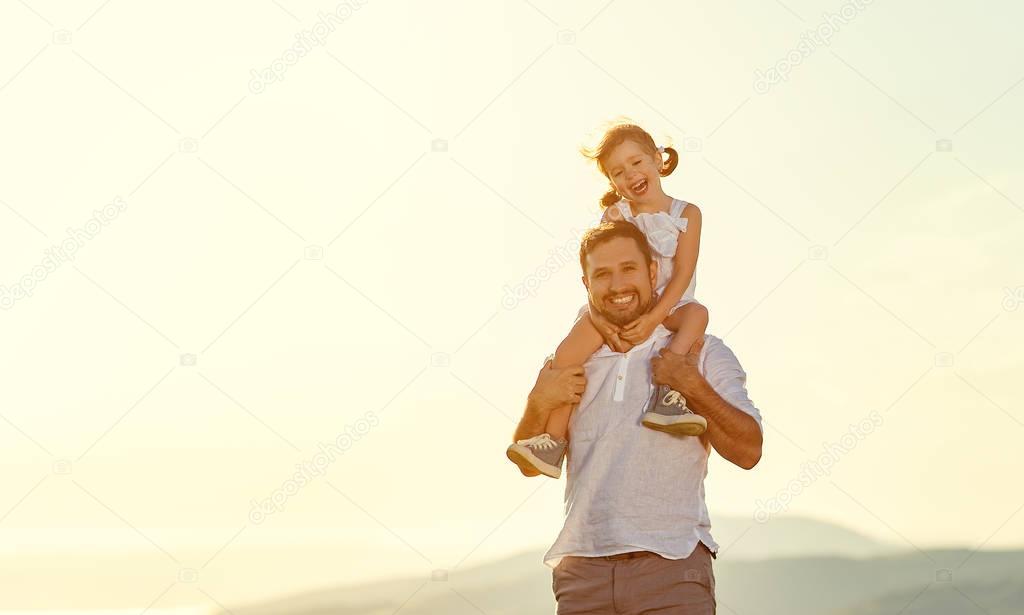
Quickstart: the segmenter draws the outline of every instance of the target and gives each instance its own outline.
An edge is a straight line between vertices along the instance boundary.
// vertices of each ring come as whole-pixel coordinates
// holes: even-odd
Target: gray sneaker
[[[678,392],[665,385],[658,385],[655,390],[647,410],[643,415],[641,421],[644,426],[657,430],[679,435],[687,435],[696,436],[705,432],[707,425],[706,420],[701,416],[694,413],[687,407],[685,398]]]
[[[539,472],[556,479],[560,477],[562,464],[565,454],[568,442],[564,439],[556,441],[546,432],[532,438],[520,440],[509,446],[506,453],[509,459],[515,463],[528,475],[532,476]]]

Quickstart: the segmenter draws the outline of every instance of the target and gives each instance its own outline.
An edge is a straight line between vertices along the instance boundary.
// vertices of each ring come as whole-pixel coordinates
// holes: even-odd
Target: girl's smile
[[[641,177],[638,181],[634,183],[629,186],[629,190],[635,195],[640,196],[644,195],[647,191],[648,185],[647,179],[645,177]]]

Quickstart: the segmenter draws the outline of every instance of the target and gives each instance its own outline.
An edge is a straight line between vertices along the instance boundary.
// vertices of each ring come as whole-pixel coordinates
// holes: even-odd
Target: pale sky
[[[295,579],[265,566],[259,588],[231,585],[231,566],[254,566],[242,554],[265,546],[335,544],[352,558],[316,566],[316,585],[470,565],[552,543],[561,523],[564,480],[524,479],[503,454],[540,361],[563,337],[584,297],[573,239],[596,220],[605,181],[576,151],[605,120],[627,115],[683,154],[679,169],[662,183],[670,195],[700,204],[705,218],[695,295],[711,310],[710,332],[725,339],[748,372],[750,394],[766,421],[764,456],[752,472],[713,458],[706,486],[711,514],[751,517],[854,424],[876,412],[884,421],[789,503],[786,512],[831,521],[907,548],[952,545],[1004,548],[1024,546],[1024,500],[1018,490],[1024,410],[1014,387],[1024,367],[1024,164],[1020,7],[1008,1],[987,8],[919,2],[852,4],[828,44],[800,50],[801,36],[844,10],[838,2],[733,3],[435,2],[312,2],[84,4],[30,0],[0,8],[0,166],[0,284],[10,290],[60,242],[119,196],[125,205],[92,239],[0,314],[5,382],[0,409],[0,545],[44,559],[57,548],[149,550],[171,568],[201,568],[209,593],[240,599],[298,586]],[[374,426],[262,524],[249,521],[251,501],[267,498],[319,449],[372,412]],[[252,78],[337,6],[346,19],[273,82],[252,84]],[[755,72],[776,66],[791,52],[799,62],[764,94],[755,89]],[[513,306],[502,298],[520,283],[535,291]],[[187,604],[195,590],[179,584],[167,600]],[[138,595],[155,596],[168,581],[154,578]]]

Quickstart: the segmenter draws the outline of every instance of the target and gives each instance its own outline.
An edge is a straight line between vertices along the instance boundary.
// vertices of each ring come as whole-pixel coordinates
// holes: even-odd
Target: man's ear
[[[589,283],[586,274],[585,274],[581,276],[581,280],[582,280],[584,286],[587,290],[589,293]]]
[[[656,289],[657,285],[658,269],[658,264],[659,264],[657,260],[652,259],[649,268],[650,280],[652,292]]]

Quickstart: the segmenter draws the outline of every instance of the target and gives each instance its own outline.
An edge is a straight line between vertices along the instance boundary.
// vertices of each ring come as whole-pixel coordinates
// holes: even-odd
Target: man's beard
[[[598,313],[610,322],[618,326],[624,326],[632,322],[641,316],[647,313],[657,300],[657,295],[653,294],[649,296],[646,302],[641,302],[640,294],[637,290],[638,303],[637,307],[629,313],[611,313],[606,310],[603,300],[600,305],[595,305]]]

